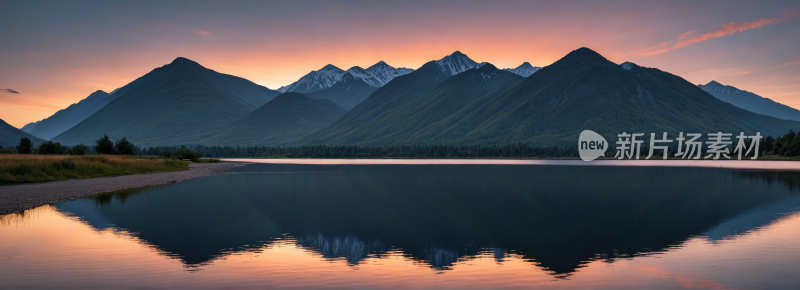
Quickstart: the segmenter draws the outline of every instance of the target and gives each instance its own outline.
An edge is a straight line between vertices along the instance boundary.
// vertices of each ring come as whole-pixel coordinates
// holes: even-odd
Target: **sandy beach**
[[[197,163],[189,164],[191,170],[168,172],[128,175],[123,176],[68,180],[20,185],[0,186],[0,214],[5,214],[17,212],[47,204],[73,199],[102,194],[132,188],[137,188],[172,183],[197,177],[214,175],[219,174],[235,166],[241,166],[245,163]]]

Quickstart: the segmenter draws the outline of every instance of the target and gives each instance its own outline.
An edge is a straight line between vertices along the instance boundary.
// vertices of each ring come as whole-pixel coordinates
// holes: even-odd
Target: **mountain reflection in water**
[[[190,267],[199,267],[232,253],[257,249],[278,241],[290,241],[326,259],[345,259],[349,265],[356,266],[367,258],[396,252],[438,270],[448,270],[454,263],[490,252],[499,263],[511,252],[558,277],[566,277],[594,259],[612,262],[616,259],[657,253],[679,245],[690,238],[708,232],[709,239],[718,240],[768,224],[786,212],[800,207],[797,191],[799,178],[797,172],[743,171],[709,168],[459,165],[284,165],[254,164],[237,168],[230,174],[199,178],[165,186],[134,190],[55,204],[58,210],[78,217],[99,231],[111,227],[123,230]],[[737,221],[742,214],[759,210],[763,213]]]

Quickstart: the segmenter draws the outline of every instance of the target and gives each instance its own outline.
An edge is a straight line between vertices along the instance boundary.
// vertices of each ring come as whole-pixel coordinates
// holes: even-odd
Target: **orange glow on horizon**
[[[290,84],[311,71],[332,64],[344,70],[356,65],[365,68],[382,60],[394,67],[416,68],[429,61],[439,59],[458,50],[478,62],[489,62],[500,68],[513,68],[527,61],[536,66],[547,66],[580,46],[591,48],[615,63],[630,61],[646,67],[654,67],[680,76],[697,85],[715,80],[800,109],[800,67],[795,42],[798,29],[797,7],[787,7],[783,4],[749,15],[696,9],[698,5],[646,4],[585,2],[579,5],[568,5],[555,2],[453,5],[438,3],[419,5],[380,4],[368,5],[335,4],[322,2],[317,5],[256,5],[251,16],[244,7],[209,7],[195,11],[177,4],[143,10],[148,12],[173,11],[145,19],[135,15],[127,22],[106,18],[102,15],[127,14],[145,4],[112,5],[96,15],[70,15],[65,28],[46,21],[48,15],[34,13],[15,22],[12,38],[28,40],[21,45],[9,40],[9,52],[0,56],[0,89],[14,89],[20,94],[0,93],[0,118],[16,127],[45,118],[98,90],[109,92],[179,57],[186,57],[216,71],[241,77],[272,89]],[[39,24],[51,30],[40,30]],[[637,58],[643,52],[651,54]]]

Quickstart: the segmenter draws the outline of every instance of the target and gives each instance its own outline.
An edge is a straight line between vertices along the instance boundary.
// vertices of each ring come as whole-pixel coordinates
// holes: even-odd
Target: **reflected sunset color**
[[[76,285],[80,288],[126,288],[126,284],[147,287],[168,287],[179,284],[181,288],[210,289],[222,287],[253,287],[264,284],[276,288],[466,288],[475,289],[498,288],[528,288],[532,286],[551,288],[665,288],[702,289],[759,288],[761,284],[746,277],[724,274],[732,271],[763,275],[776,279],[776,285],[790,286],[792,281],[780,281],[781,275],[791,275],[793,262],[800,257],[800,246],[791,242],[800,238],[800,214],[790,214],[762,227],[717,242],[703,235],[692,238],[663,252],[631,258],[605,259],[601,256],[589,261],[574,273],[562,277],[538,266],[536,261],[498,249],[483,249],[475,255],[462,258],[446,269],[435,269],[425,262],[407,258],[401,249],[392,249],[380,255],[369,255],[355,265],[343,257],[327,257],[318,250],[305,247],[295,238],[288,237],[257,245],[247,250],[235,249],[224,255],[200,265],[188,267],[166,253],[125,231],[111,228],[98,231],[79,219],[63,213],[50,205],[26,212],[25,219],[4,216],[0,221],[2,253],[8,253],[8,240],[19,241],[18,245],[36,246],[40,251],[20,251],[21,255],[4,257],[0,262],[6,278],[7,286],[37,286]],[[746,266],[731,266],[730,260],[747,261],[769,259],[771,266],[767,269],[757,262]],[[51,280],[37,283],[26,280],[44,272],[53,275]],[[730,287],[731,283],[745,287]],[[762,256],[751,256],[756,251]]]
[[[163,186],[122,192],[60,203],[0,217],[0,276],[7,287],[72,288],[264,288],[474,288],[644,288],[729,289],[786,288],[796,284],[794,263],[800,258],[800,191],[797,172],[743,171],[713,168],[527,166],[489,165],[320,165],[258,164],[238,168],[229,174],[199,178]],[[528,182],[507,183],[527,175]],[[627,183],[617,183],[623,175],[630,178]],[[218,193],[233,184],[236,190]],[[675,179],[685,180],[682,185],[669,182]]]

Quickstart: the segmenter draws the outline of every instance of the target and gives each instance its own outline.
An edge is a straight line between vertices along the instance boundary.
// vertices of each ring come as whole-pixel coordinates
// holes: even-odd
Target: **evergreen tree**
[[[32,150],[33,145],[31,140],[30,139],[26,137],[22,137],[19,143],[16,147],[17,150],[19,154],[30,154]]]
[[[122,155],[136,155],[136,152],[134,144],[133,144],[125,138],[127,137],[121,137],[123,138],[117,140],[115,146],[114,144],[114,148],[117,154]]]
[[[114,144],[109,137],[105,134],[104,135],[104,136],[100,138],[100,139],[96,141],[96,150],[98,154],[114,154]]]

